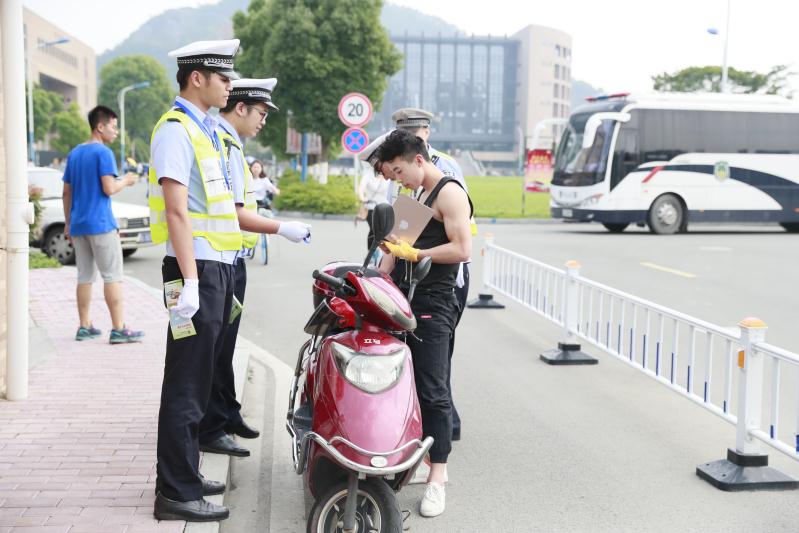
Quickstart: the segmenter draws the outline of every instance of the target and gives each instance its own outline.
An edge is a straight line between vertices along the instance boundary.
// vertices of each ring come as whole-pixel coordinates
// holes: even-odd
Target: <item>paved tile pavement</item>
[[[37,326],[44,329],[56,351],[41,358],[31,371],[29,400],[17,402],[0,401],[0,533],[93,533],[183,532],[185,522],[156,522],[151,515],[154,496],[156,432],[167,318],[163,304],[149,292],[134,283],[124,283],[125,317],[130,327],[146,331],[144,342],[126,345],[109,345],[110,318],[102,296],[102,282],[95,283],[92,304],[94,325],[103,330],[103,337],[76,343],[74,336],[78,323],[75,295],[76,270],[65,268],[32,270],[30,274],[30,314]]]

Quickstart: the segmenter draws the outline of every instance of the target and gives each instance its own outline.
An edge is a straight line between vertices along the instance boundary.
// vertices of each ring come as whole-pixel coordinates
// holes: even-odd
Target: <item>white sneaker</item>
[[[430,464],[426,458],[425,458],[419,466],[410,482],[407,484],[427,484],[430,472]],[[448,483],[448,474],[446,470],[445,471],[444,481]]]
[[[443,513],[445,509],[445,486],[432,482],[427,484],[427,487],[424,495],[421,501],[420,510],[420,514],[425,517],[434,517]]]

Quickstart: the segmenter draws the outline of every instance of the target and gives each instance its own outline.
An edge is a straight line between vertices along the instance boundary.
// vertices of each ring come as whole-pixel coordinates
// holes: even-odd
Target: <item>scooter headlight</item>
[[[374,355],[357,352],[341,344],[334,342],[331,343],[337,365],[347,381],[364,391],[370,393],[378,393],[388,389],[398,382],[403,373],[407,347],[403,347],[386,355]]]

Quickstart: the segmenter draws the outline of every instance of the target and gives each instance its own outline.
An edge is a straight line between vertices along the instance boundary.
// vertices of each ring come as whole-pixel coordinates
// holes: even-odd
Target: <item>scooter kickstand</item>
[[[343,528],[344,533],[355,533],[355,514],[357,501],[358,483],[358,474],[354,472],[350,472],[348,480],[348,490],[345,505],[345,511],[343,519]]]

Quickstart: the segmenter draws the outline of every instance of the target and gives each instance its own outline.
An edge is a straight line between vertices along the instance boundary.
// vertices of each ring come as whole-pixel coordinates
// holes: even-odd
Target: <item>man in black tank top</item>
[[[429,255],[433,262],[429,275],[418,285],[411,305],[417,320],[417,328],[407,341],[412,353],[415,379],[422,417],[424,436],[433,436],[434,443],[430,451],[431,468],[420,510],[422,516],[435,517],[444,511],[445,503],[446,462],[451,449],[452,425],[452,409],[448,386],[450,338],[453,334],[459,309],[454,291],[459,264],[469,258],[471,253],[470,219],[472,212],[471,200],[457,181],[445,176],[431,161],[424,140],[404,130],[396,130],[389,135],[377,151],[376,169],[387,165],[389,176],[411,190],[424,189],[418,200],[433,209],[434,215],[414,245],[398,241],[386,243],[383,250],[387,252],[379,269],[390,274],[399,287],[407,294],[409,275],[415,262]]]

